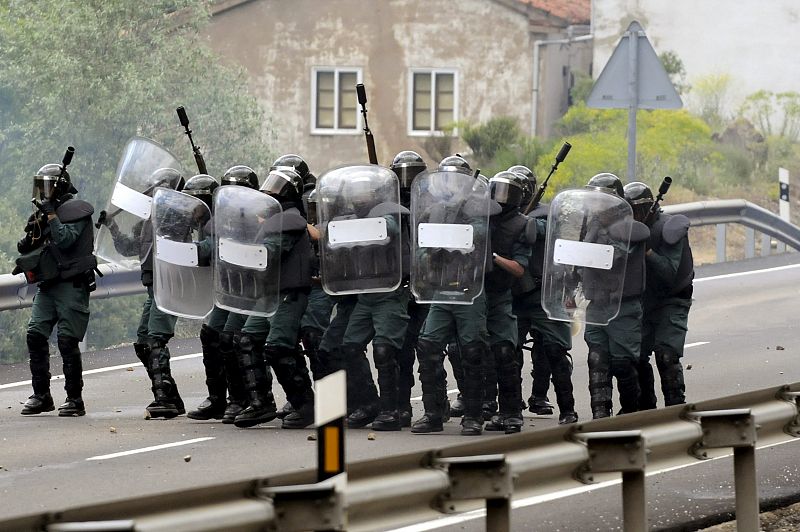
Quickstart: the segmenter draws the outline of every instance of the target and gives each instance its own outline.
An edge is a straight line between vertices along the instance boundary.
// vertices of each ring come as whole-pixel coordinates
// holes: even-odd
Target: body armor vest
[[[527,218],[517,210],[504,214],[500,214],[492,218],[490,224],[491,252],[507,258],[512,258],[514,244],[518,241],[528,222]],[[516,278],[508,272],[498,267],[493,267],[492,271],[486,274],[486,288],[490,290],[503,291],[511,288]]]
[[[311,262],[310,257],[311,241],[308,235],[305,219],[296,207],[287,208],[281,215],[283,231],[292,234],[300,234],[300,238],[290,250],[282,250],[280,281],[280,291],[299,289],[311,289]]]
[[[694,276],[693,258],[691,249],[688,239],[688,235],[684,235],[674,246],[682,246],[682,252],[680,262],[672,286],[664,286],[652,287],[652,293],[662,296],[673,296],[678,294],[692,284]],[[648,245],[655,253],[659,253],[670,245],[664,241],[663,234],[665,224],[672,216],[672,215],[661,212],[651,228],[651,233]]]
[[[91,271],[98,265],[93,253],[94,243],[93,225],[90,220],[95,209],[85,200],[71,199],[64,203],[56,210],[56,214],[62,223],[72,223],[87,219],[85,227],[72,245],[65,249],[57,249],[55,244],[51,244],[58,263],[59,277],[64,280],[68,280]]]

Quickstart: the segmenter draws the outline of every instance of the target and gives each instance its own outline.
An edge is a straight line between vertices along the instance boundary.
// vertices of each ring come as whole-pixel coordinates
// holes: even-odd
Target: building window
[[[361,82],[362,74],[359,68],[315,67],[312,72],[312,133],[319,134],[359,134],[360,121],[356,90],[356,84]]]
[[[457,76],[455,70],[441,69],[413,69],[410,74],[409,129],[409,135],[428,135],[442,132],[447,127],[457,120],[458,95],[457,86]]]

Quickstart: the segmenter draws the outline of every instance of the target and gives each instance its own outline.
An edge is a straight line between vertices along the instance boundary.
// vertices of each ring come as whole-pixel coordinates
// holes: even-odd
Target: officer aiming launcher
[[[363,128],[366,140],[369,159],[371,164],[378,164],[375,146],[374,139],[367,122],[367,110],[366,108],[367,98],[364,84],[356,84],[356,86],[358,101],[361,107],[361,111],[364,122],[364,128]]]
[[[189,126],[189,119],[183,106],[179,106],[176,110],[181,124],[184,128],[186,134],[190,141],[194,155],[195,160],[200,174],[208,174],[203,156],[199,147],[194,144]]]
[[[47,190],[44,188],[39,191],[41,196],[44,198],[53,197],[58,197],[62,194],[57,193],[53,195],[53,191],[64,193],[69,191],[60,190],[66,185],[71,186],[65,178],[66,168],[70,164],[75,152],[74,147],[69,146],[66,151],[60,168],[60,172],[52,186],[53,190]],[[42,216],[46,216],[46,214],[42,209],[42,204],[38,198],[34,197],[30,200],[42,214]]]
[[[536,208],[540,202],[543,196],[550,178],[557,169],[559,164],[564,161],[572,146],[566,141],[562,146],[555,158],[555,162],[552,166],[550,172],[537,191],[524,211],[524,214],[528,214]]]
[[[659,187],[657,195],[644,221],[645,224],[650,225],[659,211],[660,207],[660,202],[668,191],[672,182],[672,177],[666,176]]]

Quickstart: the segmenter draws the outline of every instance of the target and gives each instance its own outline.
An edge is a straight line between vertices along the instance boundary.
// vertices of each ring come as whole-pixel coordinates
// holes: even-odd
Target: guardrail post
[[[586,483],[594,482],[593,474],[603,472],[622,472],[623,526],[625,531],[642,531],[648,529],[645,477],[646,456],[647,452],[645,441],[640,430],[579,433],[575,435],[576,439],[585,443],[589,452],[589,460],[577,474],[579,480]]]
[[[446,513],[457,512],[455,501],[481,499],[486,499],[486,531],[509,532],[511,528],[511,498],[513,491],[513,481],[509,466],[506,464],[504,455],[494,455],[442,458],[435,459],[433,465],[447,471],[450,479],[450,488],[438,501],[439,510]]]
[[[761,256],[764,257],[771,255],[771,237],[766,234],[762,234],[761,243]]]
[[[745,247],[744,251],[745,255],[745,258],[755,258],[755,230],[750,227],[745,227]]]
[[[704,449],[733,447],[734,453],[734,472],[737,528],[738,532],[759,532],[759,501],[755,458],[756,426],[750,409],[731,409],[724,410],[693,412],[689,416],[698,420],[702,426],[703,437],[692,449],[693,454],[701,458],[708,458]]]
[[[726,224],[716,224],[716,263],[726,262]]]
[[[346,530],[346,522],[343,492],[338,487],[338,482],[335,477],[324,482],[306,485],[267,487],[259,490],[259,495],[264,496],[272,500],[275,511],[275,530],[279,532],[322,531],[337,531]]]
[[[787,392],[782,394],[782,398],[794,405],[797,410],[797,414],[794,419],[787,424],[784,430],[788,434],[796,437],[800,437],[800,392]]]

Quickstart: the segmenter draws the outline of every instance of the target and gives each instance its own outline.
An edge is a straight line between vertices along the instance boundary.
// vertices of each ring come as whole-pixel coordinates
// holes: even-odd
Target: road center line
[[[141,361],[140,362],[132,363],[112,366],[99,368],[83,371],[81,375],[89,375],[102,373],[129,368],[142,367]],[[31,380],[27,380],[4,384],[0,384],[0,390],[4,389],[31,385]],[[202,352],[184,355],[171,357],[170,361],[175,361],[200,357]],[[64,380],[64,374],[52,376],[51,381]]]
[[[705,341],[701,341],[699,342],[695,342],[687,344],[684,345],[684,348],[688,348],[695,347],[708,344],[711,342]]]
[[[450,395],[459,393],[459,390],[457,389],[447,390],[447,395]],[[417,397],[413,397],[412,396],[411,401],[420,401],[422,400],[422,396],[418,396]]]
[[[100,455],[87,458],[86,461],[99,460],[104,460],[148,452],[191,444],[216,439],[213,437],[203,437],[192,439],[142,448],[104,455]]]

